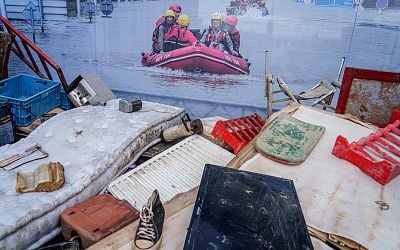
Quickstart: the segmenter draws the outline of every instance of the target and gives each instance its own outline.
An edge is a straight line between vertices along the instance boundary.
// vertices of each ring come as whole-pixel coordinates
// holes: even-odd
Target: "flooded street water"
[[[158,68],[146,68],[141,65],[141,53],[151,48],[151,37],[155,22],[174,1],[138,1],[114,3],[114,11],[109,18],[97,16],[92,24],[85,18],[69,18],[67,22],[46,21],[44,34],[37,35],[36,41],[39,46],[62,67],[68,83],[81,73],[95,72],[101,76],[109,86],[113,90],[120,96],[139,96],[144,99],[185,107],[195,117],[218,115],[229,117],[236,117],[257,112],[263,114],[266,101],[264,91],[265,51],[270,50],[269,71],[274,74],[282,76],[294,92],[304,91],[323,79],[334,79],[342,56],[347,57],[346,66],[392,71],[400,71],[400,15],[398,10],[386,10],[379,16],[377,9],[367,9],[356,17],[354,9],[319,7],[290,0],[271,0],[266,2],[271,15],[263,18],[258,11],[252,10],[245,15],[239,17],[238,29],[241,34],[241,54],[251,61],[250,75],[218,75],[189,73]],[[191,28],[205,29],[210,24],[210,16],[213,11],[224,11],[230,1],[201,0],[203,1],[183,0],[177,2],[182,6],[183,12],[191,17]],[[13,56],[10,67],[10,75],[23,72],[33,74]],[[22,22],[14,22],[28,37],[32,37],[29,27]]]

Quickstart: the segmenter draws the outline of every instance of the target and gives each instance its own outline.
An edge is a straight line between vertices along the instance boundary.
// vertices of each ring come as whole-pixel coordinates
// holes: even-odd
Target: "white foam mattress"
[[[104,106],[89,106],[78,108],[64,112],[48,120],[29,135],[28,139],[40,145],[49,154],[48,158],[28,163],[16,169],[8,171],[0,169],[0,248],[11,249],[25,249],[33,246],[37,242],[59,228],[59,216],[62,211],[99,193],[119,170],[139,151],[149,143],[159,137],[162,130],[180,123],[180,120],[184,113],[184,109],[144,101],[142,111],[131,113],[123,113],[118,110],[118,100],[111,100]],[[30,172],[41,164],[51,161],[58,161],[64,166],[65,174],[65,184],[61,189],[48,193],[30,193],[20,194],[15,192],[16,172]],[[6,153],[9,145],[0,147],[0,157]]]

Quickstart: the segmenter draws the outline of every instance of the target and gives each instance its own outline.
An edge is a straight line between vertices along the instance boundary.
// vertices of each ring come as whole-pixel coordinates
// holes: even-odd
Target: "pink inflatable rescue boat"
[[[195,45],[157,54],[150,50],[142,54],[142,64],[145,66],[157,66],[170,68],[174,70],[179,69],[187,71],[212,73],[221,74],[250,74],[249,64],[245,58],[236,57],[232,55],[210,48],[200,44]]]

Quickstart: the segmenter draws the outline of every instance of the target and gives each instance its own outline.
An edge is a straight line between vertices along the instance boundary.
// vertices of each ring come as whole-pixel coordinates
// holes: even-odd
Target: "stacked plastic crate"
[[[12,121],[15,126],[28,126],[35,120],[47,112],[56,107],[60,106],[60,83],[49,80],[34,77],[26,75],[19,75],[0,81],[0,103],[7,104],[11,104]]]
[[[0,104],[0,146],[2,146],[13,142],[14,138],[12,122],[11,105],[9,104]]]
[[[60,87],[60,108],[64,110],[68,110],[73,108],[75,107],[73,103],[70,100],[63,87],[61,85]]]

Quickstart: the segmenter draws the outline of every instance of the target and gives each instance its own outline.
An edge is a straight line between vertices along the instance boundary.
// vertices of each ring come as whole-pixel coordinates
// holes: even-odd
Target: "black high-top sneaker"
[[[161,242],[162,232],[164,220],[165,213],[164,208],[160,200],[158,190],[154,190],[151,196],[145,205],[144,205],[140,214],[140,220],[138,228],[136,233],[134,245],[135,245],[135,249],[140,249],[153,250],[158,248]]]

